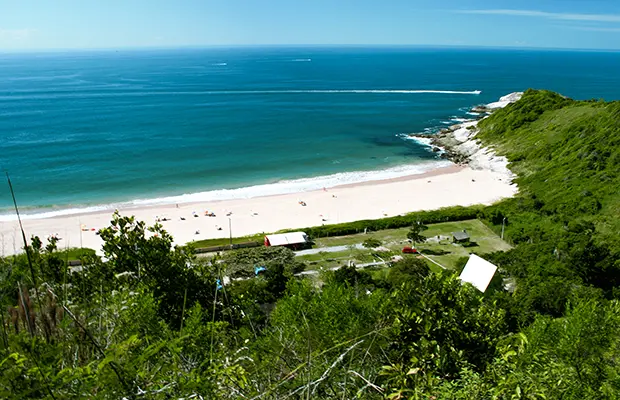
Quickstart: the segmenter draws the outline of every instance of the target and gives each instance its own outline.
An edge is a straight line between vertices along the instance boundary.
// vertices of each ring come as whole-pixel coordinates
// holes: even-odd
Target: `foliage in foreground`
[[[284,249],[242,250],[209,260],[196,258],[188,248],[172,248],[172,238],[159,226],[149,227],[131,218],[114,217],[110,227],[99,232],[104,241],[105,262],[92,254],[83,254],[83,268],[66,267],[66,255],[34,238],[25,255],[0,259],[0,301],[4,310],[0,335],[0,398],[97,398],[102,399],[235,398],[290,399],[313,398],[505,399],[520,398],[613,399],[619,397],[620,311],[616,288],[620,280],[618,216],[619,103],[576,102],[548,92],[528,91],[522,100],[483,121],[480,138],[508,156],[519,175],[520,195],[491,207],[474,209],[478,216],[497,230],[506,219],[506,236],[514,245],[513,250],[484,255],[501,267],[501,275],[515,290],[508,293],[498,277],[484,296],[469,285],[462,285],[451,271],[435,274],[413,255],[394,265],[381,279],[351,267],[325,273],[318,284],[294,275],[303,267]],[[471,209],[433,212],[372,222],[374,228],[433,223],[435,218],[470,216]],[[368,228],[368,220],[355,224],[317,228],[315,235]],[[413,229],[418,240],[422,229]]]

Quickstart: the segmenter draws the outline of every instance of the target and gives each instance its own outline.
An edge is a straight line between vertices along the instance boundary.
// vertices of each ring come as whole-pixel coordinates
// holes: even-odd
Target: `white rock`
[[[513,92],[500,98],[499,101],[488,104],[485,106],[489,109],[497,109],[502,108],[521,99],[523,92]]]
[[[451,134],[454,139],[460,143],[454,150],[468,158],[468,163],[471,168],[489,170],[500,174],[509,182],[513,180],[515,176],[508,168],[508,160],[503,156],[497,156],[492,149],[483,147],[480,144],[475,138],[478,132],[477,125],[479,121],[472,121],[457,125]],[[514,92],[502,97],[496,102],[488,104],[486,108],[495,109],[503,108],[511,103],[518,101],[522,96],[524,92]],[[474,127],[477,129],[470,129]]]

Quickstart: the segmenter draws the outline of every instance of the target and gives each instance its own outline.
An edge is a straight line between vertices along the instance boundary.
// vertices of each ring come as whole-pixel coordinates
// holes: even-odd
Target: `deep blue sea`
[[[202,49],[97,51],[0,54],[0,168],[10,173],[18,202],[26,212],[71,212],[76,208],[243,197],[311,189],[338,184],[401,175],[427,167],[436,156],[414,141],[404,139],[401,134],[433,130],[471,116],[466,113],[474,105],[496,101],[500,96],[532,87],[550,89],[577,99],[602,98],[609,100],[620,99],[620,52],[599,52],[424,48],[212,48]],[[12,203],[7,184],[0,184],[0,214],[7,214]]]

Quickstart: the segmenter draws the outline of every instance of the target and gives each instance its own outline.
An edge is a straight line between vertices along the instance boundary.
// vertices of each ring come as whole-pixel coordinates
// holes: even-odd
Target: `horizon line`
[[[583,48],[532,46],[514,45],[477,45],[455,44],[389,44],[384,44],[219,44],[197,45],[157,46],[158,45],[108,47],[51,48],[7,49],[0,48],[0,54],[23,53],[42,53],[65,52],[101,52],[124,51],[172,50],[211,49],[256,48],[313,48],[317,49],[324,48],[432,48],[466,49],[526,50],[555,51],[605,52],[620,52],[620,48]]]

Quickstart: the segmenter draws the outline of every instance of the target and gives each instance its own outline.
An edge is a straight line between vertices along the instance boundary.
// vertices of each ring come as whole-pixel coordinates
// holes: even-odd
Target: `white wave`
[[[229,65],[225,62],[220,62],[222,63],[215,63],[211,65],[218,66],[225,66]]]
[[[461,123],[471,121],[471,119],[456,117],[454,117],[450,120],[454,122]]]
[[[279,94],[292,93],[367,93],[390,94],[460,94],[477,95],[481,93],[481,91],[457,91],[435,90],[401,90],[379,89],[351,89],[347,90],[293,90],[271,91],[259,91],[265,93],[275,93]]]
[[[148,80],[144,79],[126,78],[120,78],[121,81],[134,82],[148,82]]]
[[[72,79],[76,78],[81,75],[77,73],[76,74],[56,75],[37,75],[17,77],[4,78],[4,80],[11,81],[50,81],[59,80]]]
[[[412,136],[408,134],[399,134],[397,136],[404,140],[412,141],[424,147],[431,152],[434,147],[432,143],[432,138],[428,137],[424,137]]]
[[[303,59],[299,58],[301,59],[293,59],[292,62],[311,62],[312,60],[313,59],[307,58],[308,59]]]
[[[236,189],[226,189],[153,199],[141,199],[132,201],[131,205],[146,205],[180,203],[212,201],[234,199],[244,199],[256,197],[303,192],[348,184],[391,179],[411,175],[420,174],[433,169],[450,165],[450,161],[432,161],[428,162],[400,166],[378,171],[363,171],[339,173],[331,175],[293,180],[287,180],[269,184],[259,185]]]
[[[349,184],[390,179],[419,174],[435,169],[451,165],[451,161],[433,161],[400,166],[378,171],[363,171],[339,173],[331,175],[293,180],[287,180],[269,184],[265,184],[235,189],[224,189],[151,199],[139,199],[128,202],[79,208],[73,208],[50,211],[26,213],[22,213],[22,219],[39,219],[73,215],[118,209],[167,204],[176,204],[250,198],[303,192]],[[16,219],[12,214],[0,215],[0,221],[12,221]]]
[[[42,110],[28,110],[30,111],[25,111],[5,112],[0,112],[0,117],[8,117],[25,116],[38,115],[45,114],[46,112]]]
[[[155,91],[141,92],[137,91],[123,92],[76,93],[61,93],[38,95],[19,95],[15,96],[7,95],[0,96],[0,100],[35,99],[78,98],[119,97],[131,96],[138,97],[162,95],[237,95],[302,94],[450,94],[477,95],[481,93],[480,91],[457,91],[435,90],[404,90],[382,89],[348,89],[326,90],[314,90],[231,90],[209,91]]]
[[[403,138],[404,139],[413,141],[422,146],[432,148],[432,140],[431,138],[427,138],[404,135]]]
[[[21,220],[42,219],[55,217],[98,212],[99,211],[112,210],[119,207],[112,205],[101,205],[97,206],[77,208],[60,209],[52,211],[36,212],[31,213],[20,211]],[[0,214],[0,222],[13,221],[17,219],[14,214]]]

